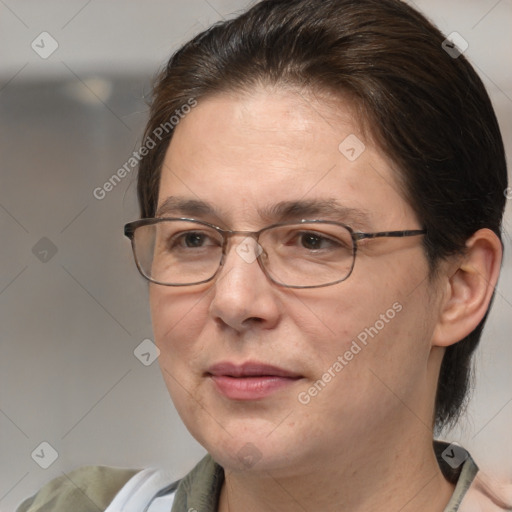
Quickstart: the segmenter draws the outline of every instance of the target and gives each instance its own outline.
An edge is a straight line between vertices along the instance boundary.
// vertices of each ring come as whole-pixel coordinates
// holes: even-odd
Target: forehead
[[[391,221],[414,220],[414,213],[401,194],[393,165],[364,133],[355,119],[351,105],[340,100],[336,104],[297,91],[260,89],[246,94],[220,94],[203,99],[177,126],[165,157],[161,175],[158,204],[160,211],[170,196],[208,204],[214,215],[227,222],[239,221],[256,225],[273,220],[264,216],[282,203],[313,202],[335,204],[343,209],[362,212],[368,225],[377,225],[379,220]]]

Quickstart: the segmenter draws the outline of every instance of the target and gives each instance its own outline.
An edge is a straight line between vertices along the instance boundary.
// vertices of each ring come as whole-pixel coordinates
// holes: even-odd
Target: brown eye
[[[297,234],[298,244],[303,248],[309,250],[315,250],[338,249],[343,246],[343,243],[339,240],[333,238],[316,232],[303,232]]]
[[[219,243],[213,235],[200,231],[188,231],[184,232],[179,232],[168,237],[167,246],[168,250],[185,249],[197,249],[215,246],[219,246]]]
[[[199,233],[195,233],[191,232],[193,233],[188,233],[182,236],[182,238],[183,244],[187,247],[201,247],[205,241],[206,238],[204,234]]]
[[[322,248],[322,243],[325,239],[317,235],[308,233],[301,236],[301,244],[304,248],[313,250],[317,250]]]

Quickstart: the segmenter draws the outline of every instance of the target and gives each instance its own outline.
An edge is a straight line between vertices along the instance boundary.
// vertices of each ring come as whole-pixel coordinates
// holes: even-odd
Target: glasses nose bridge
[[[227,253],[227,251],[229,240],[236,236],[250,237],[254,239],[259,244],[259,238],[262,230],[257,231],[241,230],[219,230],[223,238],[222,250],[224,257]]]

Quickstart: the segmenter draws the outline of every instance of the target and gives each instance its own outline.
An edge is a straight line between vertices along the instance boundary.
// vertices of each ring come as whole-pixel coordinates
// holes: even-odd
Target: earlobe
[[[466,251],[463,257],[457,260],[457,265],[450,267],[450,271],[445,279],[445,291],[439,312],[439,319],[432,338],[432,345],[446,347],[463,339],[476,328],[487,312],[498,279],[502,257],[502,245],[497,235],[489,229],[480,229],[466,242]]]

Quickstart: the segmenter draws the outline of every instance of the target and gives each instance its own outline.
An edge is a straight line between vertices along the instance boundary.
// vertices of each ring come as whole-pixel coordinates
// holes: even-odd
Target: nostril
[[[264,321],[262,318],[258,317],[251,317],[247,319],[243,322],[250,323],[257,323],[259,324],[263,322]]]

